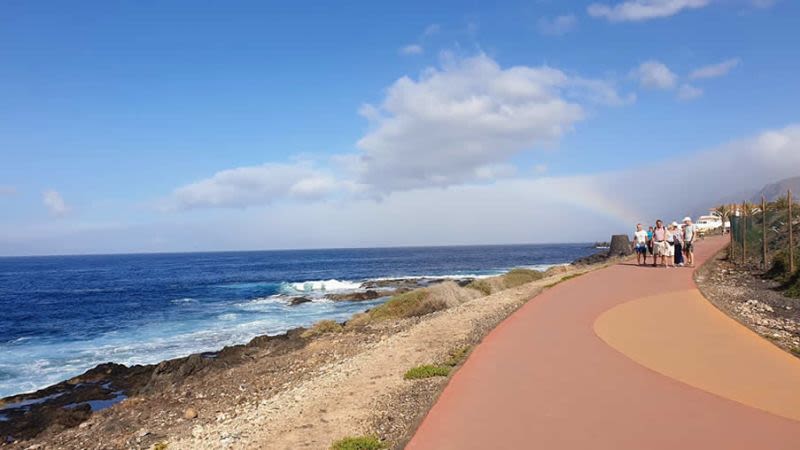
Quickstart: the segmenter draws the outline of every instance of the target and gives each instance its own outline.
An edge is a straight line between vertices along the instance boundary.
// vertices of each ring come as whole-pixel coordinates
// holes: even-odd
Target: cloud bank
[[[587,11],[590,16],[598,18],[603,18],[609,21],[614,22],[642,21],[673,16],[685,10],[702,8],[708,6],[712,0],[632,0],[612,5],[597,3],[592,4],[588,7]]]
[[[370,129],[356,144],[357,152],[335,156],[331,162],[275,163],[224,170],[202,180],[177,188],[166,201],[167,209],[190,209],[210,207],[242,207],[267,204],[283,199],[314,200],[338,193],[365,195],[374,198],[396,191],[491,181],[514,175],[516,169],[508,163],[511,158],[520,153],[554,145],[579,122],[586,118],[586,108],[592,105],[625,105],[635,97],[621,95],[612,84],[603,80],[583,78],[546,66],[533,67],[525,66],[502,67],[490,57],[481,54],[467,59],[445,54],[439,67],[425,69],[418,78],[402,77],[389,86],[382,102],[376,105],[364,105],[359,112],[369,121]]]

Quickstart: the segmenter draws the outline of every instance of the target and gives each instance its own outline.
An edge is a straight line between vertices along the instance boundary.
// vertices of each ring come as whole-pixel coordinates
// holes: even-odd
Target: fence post
[[[793,208],[793,202],[791,190],[788,190],[787,194],[788,202],[788,213],[789,235],[789,268],[790,274],[793,274],[795,270],[794,247],[793,232],[793,216],[792,212]]]
[[[767,260],[768,256],[767,241],[767,211],[766,200],[764,195],[762,195],[762,204],[761,208],[762,212],[762,231],[763,267],[764,270],[767,270]]]
[[[741,222],[742,224],[741,228],[742,244],[742,250],[741,261],[742,265],[746,265],[746,235],[747,217],[746,204],[744,201],[742,204],[742,218]]]
[[[735,214],[736,208],[734,204],[730,204],[729,207],[730,207],[729,218],[731,225],[729,232],[730,243],[729,248],[729,261],[735,262],[735,247],[736,241],[734,237],[735,231],[733,225],[733,219],[736,215]]]

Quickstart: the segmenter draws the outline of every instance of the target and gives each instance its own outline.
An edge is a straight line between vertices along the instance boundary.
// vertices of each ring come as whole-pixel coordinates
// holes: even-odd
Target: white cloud
[[[177,188],[162,205],[162,210],[182,210],[207,207],[243,207],[266,204],[285,198],[300,200],[317,200],[332,193],[342,185],[328,172],[318,169],[310,163],[301,162],[292,164],[282,163],[270,163],[258,166],[242,167],[221,171],[208,178]]]
[[[389,87],[382,103],[361,108],[362,114],[372,122],[373,129],[356,144],[361,151],[358,160],[356,178],[361,183],[383,192],[431,186],[447,186],[476,180],[484,167],[506,162],[514,153],[554,144],[585,116],[583,103],[595,101],[613,104],[622,104],[631,99],[621,97],[609,83],[572,76],[554,68],[519,66],[504,68],[486,55],[461,59],[446,55],[440,68],[427,68],[417,80],[407,77],[401,78]]]
[[[415,44],[410,44],[400,48],[399,52],[403,55],[418,55],[423,53],[424,49],[421,45]]]
[[[723,76],[727,74],[741,63],[740,58],[732,58],[717,64],[705,66],[692,71],[688,78],[693,79],[703,79],[719,77]]]
[[[539,19],[537,26],[538,29],[541,34],[553,36],[560,36],[574,30],[577,25],[577,18],[573,15],[562,15],[551,19],[544,17]]]
[[[678,91],[678,98],[685,101],[692,100],[698,98],[703,95],[703,90],[689,84],[682,84]]]
[[[587,10],[592,17],[600,18],[604,18],[612,22],[635,21],[641,21],[672,16],[686,9],[696,9],[704,7],[710,4],[712,0],[631,0],[611,5],[596,3],[590,5]]]
[[[582,176],[550,176],[538,174],[524,174],[490,183],[461,185],[443,189],[431,187],[390,193],[378,202],[362,197],[314,202],[276,202],[267,209],[253,208],[192,220],[160,222],[143,225],[51,223],[34,226],[11,225],[0,221],[0,254],[166,251],[196,251],[214,249],[300,248],[545,242],[584,242],[608,239],[612,233],[630,232],[636,222],[650,223],[657,218],[672,220],[700,213],[721,201],[742,201],[767,183],[797,175],[800,167],[800,123],[780,129],[769,130],[710,149],[687,153],[690,164],[674,164],[674,158],[665,155],[663,160],[618,171]],[[661,175],[642,183],[642,173],[657,173]],[[741,167],[747,167],[747,177],[730,177],[741,172]]]
[[[638,68],[633,71],[631,75],[639,81],[640,85],[646,88],[657,89],[671,89],[675,87],[678,78],[676,74],[671,71],[665,64],[655,60],[651,60],[641,64]]]
[[[70,207],[68,206],[59,192],[54,190],[47,190],[42,193],[42,200],[44,205],[54,217],[62,217],[70,211]]]

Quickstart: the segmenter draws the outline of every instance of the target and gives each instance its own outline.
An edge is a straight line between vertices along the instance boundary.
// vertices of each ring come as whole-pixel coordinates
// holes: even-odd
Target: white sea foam
[[[177,299],[171,300],[171,303],[176,304],[195,303],[197,302],[197,300],[193,298],[179,298],[181,299]]]
[[[359,289],[363,283],[361,282],[336,280],[337,279],[332,279],[328,280],[321,280],[301,282],[289,283],[283,287],[293,290],[296,293],[306,293],[320,291],[331,292],[353,290]]]

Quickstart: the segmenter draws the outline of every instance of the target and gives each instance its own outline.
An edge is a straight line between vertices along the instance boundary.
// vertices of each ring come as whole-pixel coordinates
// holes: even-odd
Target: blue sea
[[[362,283],[374,279],[402,278],[491,276],[516,267],[548,268],[595,252],[589,244],[550,245],[478,246],[201,253],[28,257],[6,257],[0,259],[0,397],[32,391],[82,373],[100,363],[145,364],[242,343],[262,334],[277,334],[299,326],[307,326],[322,319],[346,320],[356,313],[380,304],[385,298],[364,302],[331,302],[325,295],[363,290]],[[314,301],[289,307],[288,300],[296,296],[307,296]]]

